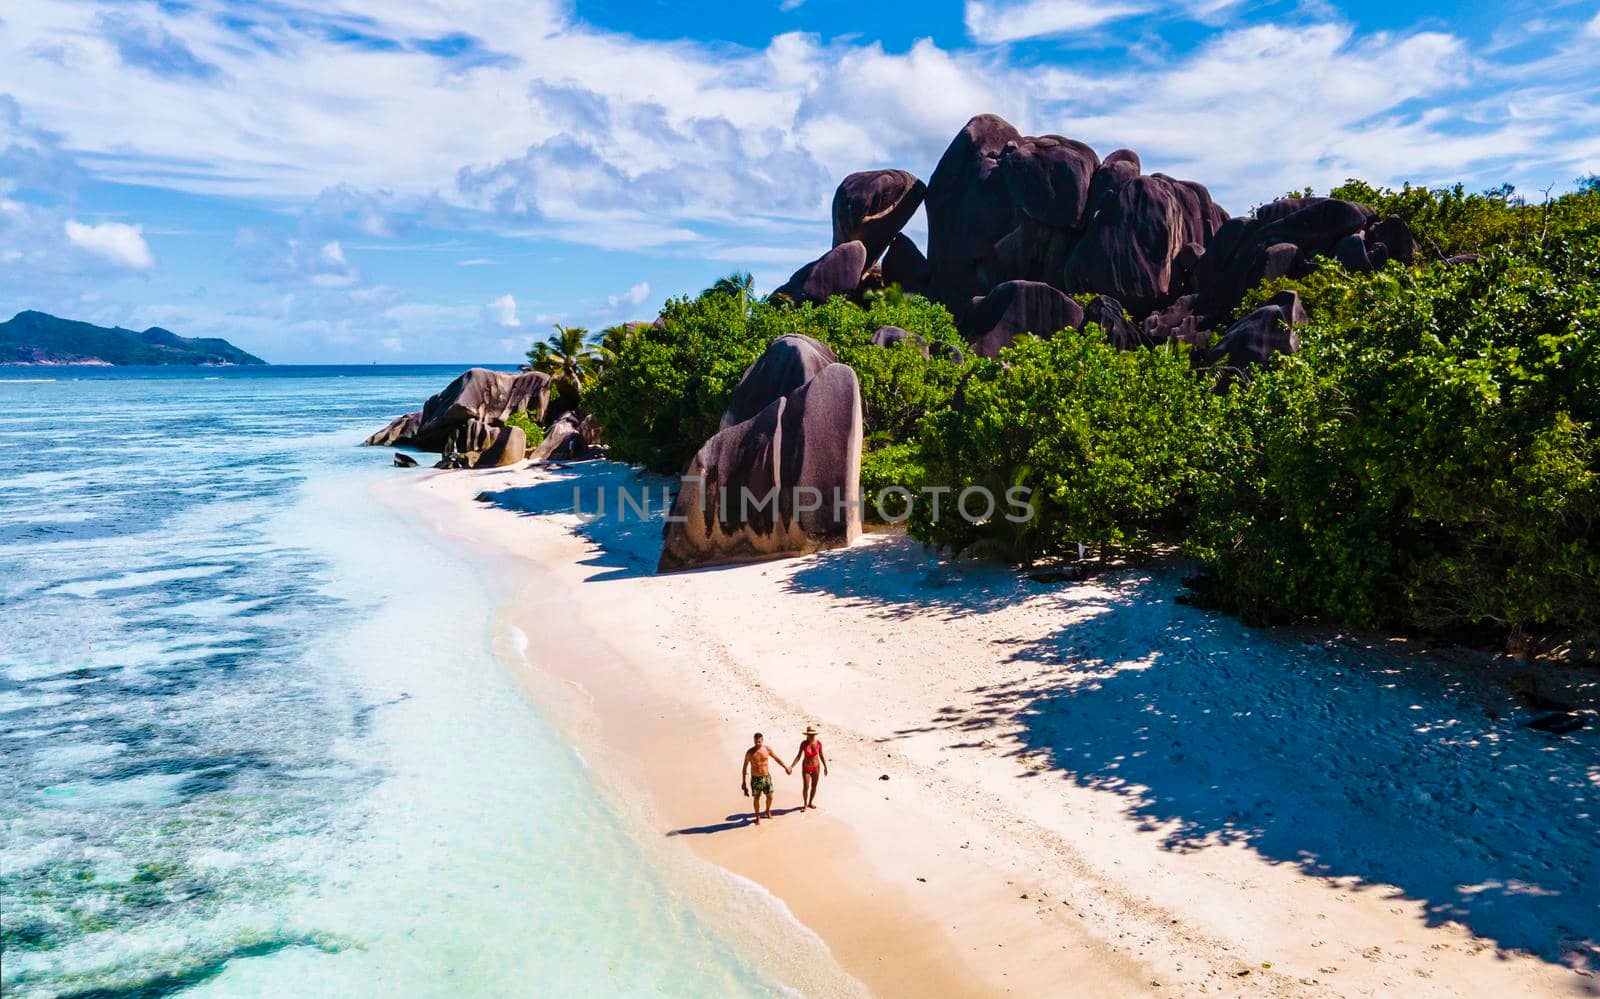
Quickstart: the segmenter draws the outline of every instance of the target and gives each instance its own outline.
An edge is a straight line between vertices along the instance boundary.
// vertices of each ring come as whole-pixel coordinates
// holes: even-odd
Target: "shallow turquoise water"
[[[445,383],[457,370],[349,368],[204,371],[0,372],[0,902],[6,996],[322,995],[739,995],[775,990],[670,889],[639,837],[594,789],[578,756],[544,723],[491,654],[488,620],[494,597],[463,563],[368,496],[370,485],[393,474],[387,452],[350,445]]]

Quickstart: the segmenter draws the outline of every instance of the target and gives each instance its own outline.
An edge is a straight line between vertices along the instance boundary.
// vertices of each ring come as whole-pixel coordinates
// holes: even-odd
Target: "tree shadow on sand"
[[[850,548],[827,550],[808,555],[785,582],[785,589],[794,592],[825,592],[850,607],[873,616],[895,619],[925,618],[930,614],[943,618],[967,617],[1009,606],[1042,588],[1011,568],[991,562],[955,561],[937,556],[903,534],[872,535]]]
[[[1382,890],[1423,902],[1430,925],[1454,921],[1503,947],[1593,968],[1600,960],[1600,734],[1594,728],[1558,738],[1520,727],[1527,713],[1465,666],[1297,633],[1253,630],[1228,617],[1177,604],[1178,571],[1126,569],[1052,594],[1068,624],[1038,641],[1014,642],[1001,654],[1018,678],[973,689],[970,704],[948,706],[925,728],[963,733],[968,743],[1018,741],[1013,754],[1024,761],[1031,779],[1061,778],[1122,796],[1128,814],[1172,851],[1196,851],[1227,842],[1245,845],[1266,859],[1361,890]],[[871,565],[844,566],[851,553],[837,553],[794,575],[796,586],[819,587],[897,618],[961,600],[958,589],[928,594],[910,585],[885,596]],[[998,588],[980,588],[970,614],[994,605]],[[905,572],[892,556],[882,572]],[[1031,591],[1017,583],[1012,599]]]
[[[527,516],[578,515],[581,519],[574,532],[592,542],[598,550],[581,564],[604,570],[589,579],[598,582],[654,575],[660,548],[663,524],[672,480],[642,473],[629,466],[604,460],[540,466],[545,478],[531,484],[495,489],[490,476],[480,501]],[[628,496],[626,504],[619,497]]]

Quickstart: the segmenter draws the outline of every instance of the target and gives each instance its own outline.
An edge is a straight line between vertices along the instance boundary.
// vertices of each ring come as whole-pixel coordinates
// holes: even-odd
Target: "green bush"
[[[1368,204],[1382,216],[1395,215],[1404,220],[1417,238],[1423,259],[1434,260],[1501,247],[1530,251],[1551,241],[1594,233],[1600,222],[1600,192],[1580,185],[1578,190],[1546,201],[1542,194],[1530,199],[1519,197],[1509,185],[1479,193],[1468,193],[1462,185],[1436,189],[1406,185],[1399,190],[1378,187],[1352,178],[1329,192],[1331,196]]]
[[[950,316],[942,307],[919,298],[882,296],[863,309],[839,297],[824,304],[798,307],[754,301],[747,296],[715,288],[695,297],[670,300],[661,314],[662,325],[639,328],[610,342],[606,363],[585,397],[585,404],[601,423],[614,457],[668,473],[681,471],[699,447],[719,429],[721,414],[745,370],[775,337],[793,333],[810,335],[829,345],[861,380],[867,448],[909,439],[923,414],[948,400],[960,375],[960,367],[946,359],[924,357],[916,345],[906,342],[888,350],[871,345],[872,333],[882,325],[896,325],[916,333],[929,343],[961,344]]]
[[[1255,620],[1318,617],[1365,626],[1416,627],[1462,634],[1524,628],[1534,632],[1593,635],[1600,627],[1600,381],[1600,241],[1588,240],[1527,256],[1496,250],[1476,264],[1406,271],[1395,267],[1351,283],[1349,300],[1332,315],[1314,315],[1302,332],[1303,351],[1263,371],[1224,400],[1226,433],[1212,437],[1188,549],[1206,565],[1205,595]]]
[[[527,447],[530,451],[541,443],[544,438],[544,429],[532,416],[530,412],[523,410],[512,414],[505,420],[505,425],[520,427],[525,433]]]
[[[976,361],[956,403],[927,418],[920,437],[924,484],[948,487],[936,515],[931,498],[918,498],[911,519],[911,533],[927,542],[958,550],[974,545],[1025,563],[1043,555],[1075,551],[1080,543],[1101,551],[1139,551],[1149,547],[1159,532],[1180,526],[1193,502],[1203,446],[1221,404],[1206,381],[1193,374],[1186,354],[1173,346],[1124,352],[1114,348],[1093,324],[1080,333],[1066,329],[1047,340],[1024,336],[994,359]],[[997,512],[984,523],[973,524],[959,514],[956,502],[963,490],[980,486],[997,498]],[[1007,503],[1008,490],[1027,490],[1025,508]],[[975,497],[968,512],[981,514],[985,505]]]
[[[917,443],[909,442],[888,445],[863,455],[860,484],[865,519],[873,521],[903,522],[908,516],[916,493],[926,479]]]

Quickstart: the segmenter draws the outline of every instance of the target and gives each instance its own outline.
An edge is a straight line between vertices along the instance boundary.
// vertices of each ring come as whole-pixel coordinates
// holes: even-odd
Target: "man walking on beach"
[[[752,747],[745,752],[741,775],[741,792],[752,797],[755,816],[755,824],[759,826],[762,816],[761,799],[764,794],[766,800],[765,818],[772,819],[773,786],[768,763],[774,763],[792,774],[790,768],[771,755],[764,743],[763,735],[759,732],[754,734]],[[748,787],[745,779],[747,770],[749,774]]]

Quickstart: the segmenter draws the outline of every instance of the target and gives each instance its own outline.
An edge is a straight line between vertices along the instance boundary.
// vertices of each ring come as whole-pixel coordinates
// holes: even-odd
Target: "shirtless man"
[[[765,818],[772,819],[773,786],[769,770],[769,762],[783,768],[786,773],[792,773],[791,769],[770,753],[764,743],[762,733],[754,733],[753,746],[745,752],[741,774],[741,792],[752,797],[755,816],[755,824],[759,826],[762,816],[761,799],[764,794],[766,800]],[[745,779],[747,770],[749,775],[748,786]]]

